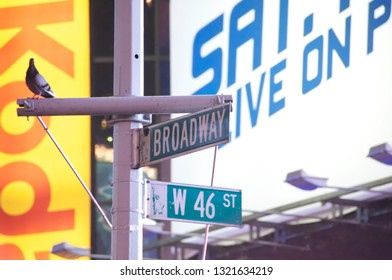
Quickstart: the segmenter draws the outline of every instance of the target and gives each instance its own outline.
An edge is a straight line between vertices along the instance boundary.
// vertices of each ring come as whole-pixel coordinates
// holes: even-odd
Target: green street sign
[[[214,224],[230,226],[240,226],[242,222],[242,197],[241,190],[221,188],[168,183],[167,182],[151,181],[148,180],[146,184],[147,186],[147,217],[155,219],[189,222],[207,224]]]
[[[137,161],[132,164],[132,168],[137,168],[155,163],[164,160],[176,157],[214,146],[220,144],[225,143],[229,141],[229,115],[231,108],[231,104],[226,103],[196,113],[190,114],[165,122],[139,129],[138,143],[139,156]]]

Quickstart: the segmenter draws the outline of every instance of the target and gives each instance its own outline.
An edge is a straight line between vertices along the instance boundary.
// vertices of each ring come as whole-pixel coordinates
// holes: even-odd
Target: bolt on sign
[[[136,130],[139,134],[139,158],[133,163],[133,167],[136,168],[183,155],[211,147],[216,145],[225,143],[229,141],[229,116],[231,108],[231,103],[216,106],[196,113],[190,114],[168,121]]]
[[[36,119],[17,117],[16,99],[29,97],[33,95],[26,87],[24,80],[30,58],[35,58],[36,66],[45,77],[58,97],[88,97],[90,92],[89,81],[89,0],[48,1],[38,0],[23,1],[3,0],[0,3],[0,117],[0,259],[44,259],[59,258],[50,254],[51,247],[57,243],[65,241],[84,247],[90,247],[90,202],[82,187]],[[59,117],[44,117],[43,119],[85,182],[90,182],[90,123],[88,117],[63,118]]]

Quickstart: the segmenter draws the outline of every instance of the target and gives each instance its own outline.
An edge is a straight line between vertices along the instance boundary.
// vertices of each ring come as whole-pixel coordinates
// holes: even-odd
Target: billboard
[[[39,71],[48,81],[58,97],[88,97],[90,93],[89,54],[89,0],[47,1],[38,0],[26,1],[5,0],[0,2],[0,182],[0,259],[47,259],[56,258],[49,253],[53,245],[64,241],[83,247],[90,247],[90,202],[79,182],[39,123],[34,117],[26,118],[16,117],[16,99],[34,96],[27,88],[24,81],[30,58],[35,58],[35,64]],[[85,182],[90,183],[90,122],[88,117],[43,117],[44,121]]]
[[[380,143],[392,142],[392,78],[392,39],[391,0],[363,0],[357,1],[343,0],[325,1],[303,0],[234,0],[196,1],[172,0],[170,24],[171,64],[171,95],[232,94],[234,101],[231,116],[231,141],[219,149],[216,162],[214,185],[222,187],[242,189],[243,209],[261,211],[322,194],[326,190],[302,191],[284,183],[287,173],[301,169],[314,176],[328,177],[330,186],[348,187],[392,175],[392,169],[367,158],[369,148]],[[172,160],[172,181],[193,184],[210,184],[212,171],[213,149],[178,158]]]

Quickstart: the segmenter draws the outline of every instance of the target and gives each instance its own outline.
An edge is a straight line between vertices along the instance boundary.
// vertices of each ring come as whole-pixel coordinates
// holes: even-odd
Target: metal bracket
[[[131,164],[131,168],[134,169],[138,169],[140,166],[140,135],[141,129],[132,129],[131,132],[132,143],[131,144],[132,149]]]
[[[142,201],[143,213],[142,217],[144,218],[148,218],[148,207],[150,198],[149,195],[149,191],[148,186],[150,183],[149,179],[144,179],[142,183],[143,189]]]
[[[217,95],[218,104],[220,105],[226,103],[230,103],[230,112],[234,111],[233,110],[233,105],[232,107],[233,99],[231,95],[227,96],[229,95],[220,94],[222,95]]]
[[[108,126],[112,126],[116,123],[121,122],[127,122],[131,121],[140,123],[144,126],[149,125],[152,123],[152,115],[150,114],[137,114],[135,115],[128,116],[122,115],[114,115],[106,117],[105,116],[105,120]]]
[[[28,99],[19,99],[18,98],[17,103],[19,106],[20,107],[25,109],[25,111],[34,111],[35,108],[34,103],[35,102],[30,102],[33,100],[30,98],[26,98]]]
[[[218,100],[218,103],[221,104],[226,103],[225,98],[223,95],[223,94],[217,96]],[[228,102],[230,102],[229,100]]]

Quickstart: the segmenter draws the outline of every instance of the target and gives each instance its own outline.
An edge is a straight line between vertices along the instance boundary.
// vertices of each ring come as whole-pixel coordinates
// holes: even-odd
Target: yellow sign
[[[26,0],[22,1],[2,0],[0,4],[0,167],[0,259],[56,259],[50,252],[53,245],[64,241],[82,247],[90,247],[90,202],[88,196],[46,133],[35,118],[26,119],[16,115],[16,99],[34,96],[27,88],[24,81],[30,58],[34,58],[37,69],[45,77],[58,98],[71,97],[88,97],[90,93],[89,50],[89,0],[50,1],[46,0]],[[53,135],[85,182],[90,186],[90,117],[47,117],[43,118]]]

